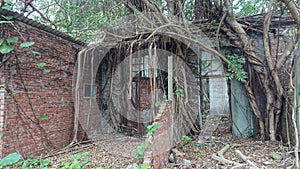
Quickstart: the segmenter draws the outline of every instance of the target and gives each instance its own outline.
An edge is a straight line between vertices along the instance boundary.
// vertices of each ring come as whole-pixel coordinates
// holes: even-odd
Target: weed
[[[152,136],[153,135],[153,131],[157,130],[158,126],[158,124],[159,123],[155,122],[151,125],[147,126],[148,136]]]
[[[203,157],[207,156],[206,155],[206,153],[204,152],[200,152],[200,156]]]
[[[181,139],[181,140],[179,144],[180,144],[179,147],[179,148],[183,148],[187,143],[188,145],[188,142],[192,140],[191,139],[189,136],[183,136]]]
[[[139,163],[142,162],[144,155],[145,150],[147,147],[149,143],[148,142],[144,142],[140,144],[137,148],[132,151],[133,154],[136,154],[136,158],[135,156],[134,160]]]
[[[50,165],[50,160],[48,159],[43,160],[41,157],[36,158],[30,157],[29,158],[23,161],[22,164],[22,169],[35,168],[42,168],[44,169],[49,167]]]
[[[80,153],[72,155],[70,158],[64,158],[60,160],[59,168],[60,167],[64,169],[80,169],[85,168],[87,164],[91,162],[92,161],[88,158],[89,152],[83,152],[85,153]]]

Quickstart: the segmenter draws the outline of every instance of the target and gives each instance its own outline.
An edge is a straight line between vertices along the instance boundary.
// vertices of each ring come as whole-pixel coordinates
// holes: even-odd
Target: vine
[[[40,55],[40,53],[31,49],[35,42],[31,41],[26,41],[26,40],[15,24],[13,20],[15,16],[5,15],[0,15],[0,27],[8,26],[16,31],[21,40],[15,36],[5,36],[1,31],[0,42],[0,52],[1,58],[0,67],[4,66],[5,63],[9,61],[13,58],[16,60],[16,67],[19,71],[22,68],[19,64],[19,58],[13,53],[17,48],[25,52],[30,55],[34,56],[36,55]],[[13,103],[16,107],[16,113],[20,119],[21,126],[23,127],[25,132],[32,137],[31,133],[28,132],[26,127],[33,129],[29,123],[34,124],[40,132],[45,133],[45,130],[39,124],[40,121],[47,120],[48,116],[43,114],[38,117],[36,117],[32,104],[31,100],[28,94],[26,86],[21,75],[20,74],[20,79],[21,83],[24,88],[26,94],[25,94],[29,102],[29,105],[34,117],[32,118],[27,114],[25,110],[21,107],[14,95],[13,91],[9,87],[8,85],[2,86],[6,92],[11,98]],[[22,157],[18,152],[14,152],[4,157],[0,162],[0,168],[4,167],[4,166],[13,164],[19,161]],[[13,12],[13,8],[14,4],[9,0],[5,0],[5,4],[0,7],[0,10],[5,10]],[[45,137],[42,133],[37,136],[48,145],[53,147],[52,143],[48,139],[46,135]],[[43,68],[47,64],[40,61],[37,65],[38,67]],[[50,70],[45,69],[41,71],[45,74],[50,73]],[[1,133],[0,140],[3,136]]]

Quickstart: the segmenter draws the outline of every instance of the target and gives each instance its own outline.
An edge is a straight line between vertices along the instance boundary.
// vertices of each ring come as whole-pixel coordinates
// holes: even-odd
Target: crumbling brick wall
[[[1,37],[18,37],[20,41],[32,41],[36,43],[29,49],[19,47],[20,42],[14,45],[15,49],[12,53],[6,55],[2,55],[2,61],[5,61],[0,70],[1,89],[0,92],[0,131],[3,136],[0,140],[1,146],[0,156],[4,156],[13,152],[19,152],[25,157],[29,155],[38,155],[66,145],[70,143],[73,133],[73,129],[74,109],[72,95],[72,76],[79,45],[61,38],[55,35],[16,20],[14,29],[11,25],[5,25],[1,27]],[[40,55],[33,55],[28,53],[29,50],[39,51]],[[41,62],[46,64],[43,68],[37,65]],[[48,117],[42,121],[41,116]],[[50,70],[46,72],[42,70]]]
[[[171,102],[165,101],[163,101],[160,106],[159,111],[154,121],[158,124],[158,126],[157,130],[153,131],[153,135],[151,136],[147,136],[147,137],[146,141],[150,143],[149,147],[147,149],[144,154],[144,164],[151,166],[155,169],[159,169],[167,164],[170,151],[173,146],[174,142],[177,140],[173,140],[172,131],[172,119],[171,112],[172,114],[171,107]]]

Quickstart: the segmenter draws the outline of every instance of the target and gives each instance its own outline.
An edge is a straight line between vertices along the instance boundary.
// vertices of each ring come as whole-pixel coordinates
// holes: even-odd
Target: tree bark
[[[271,99],[270,90],[267,84],[267,74],[266,69],[263,64],[260,58],[258,58],[250,42],[250,40],[247,35],[247,34],[243,28],[236,20],[233,14],[233,13],[228,12],[227,8],[228,9],[232,9],[232,7],[229,1],[225,0],[225,2],[223,10],[223,15],[227,15],[226,20],[226,21],[237,34],[242,42],[243,46],[243,49],[245,53],[249,63],[253,66],[254,70],[258,73],[259,78],[260,78],[264,88],[266,96],[267,98],[268,96],[269,100]],[[260,132],[262,139],[265,139],[265,130],[264,123],[261,112],[258,108],[252,89],[246,85],[245,86],[249,97],[249,101],[257,118],[258,118],[260,126]]]

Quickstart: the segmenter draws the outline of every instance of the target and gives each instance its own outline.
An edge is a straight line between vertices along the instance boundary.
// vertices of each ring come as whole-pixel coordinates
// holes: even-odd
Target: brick
[[[6,85],[1,85],[0,90],[0,124],[4,126],[2,132],[4,136],[0,141],[0,158],[12,152],[18,151],[25,157],[31,154],[37,155],[62,146],[69,143],[73,134],[73,125],[74,109],[72,97],[72,75],[78,51],[75,44],[58,37],[54,35],[30,26],[21,22],[15,22],[19,32],[24,36],[26,41],[34,41],[35,43],[30,49],[40,52],[40,55],[34,56],[27,53],[28,49],[19,49],[20,42],[16,44],[15,49],[12,54],[9,54],[3,57],[11,57],[4,67],[0,69],[0,82],[6,82]],[[4,37],[17,36],[22,42],[22,39],[17,31],[13,28],[8,26],[1,27]],[[8,86],[14,98],[3,90],[2,86]],[[47,115],[50,119],[42,121],[38,119],[40,115]],[[45,67],[37,67],[39,62],[47,63]],[[44,74],[42,69],[47,69],[51,71],[49,74]]]

